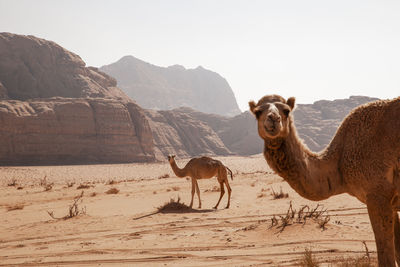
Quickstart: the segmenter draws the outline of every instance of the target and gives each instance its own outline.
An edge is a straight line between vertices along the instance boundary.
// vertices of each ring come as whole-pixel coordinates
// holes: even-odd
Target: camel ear
[[[295,107],[295,97],[290,97],[286,102],[286,103],[291,109],[293,111]]]
[[[251,111],[256,117],[258,119],[260,115],[260,110],[259,108],[254,101],[250,101],[249,104],[250,109]]]
[[[257,106],[255,102],[253,101],[249,101],[249,103],[250,111],[254,114],[255,114],[255,110]]]

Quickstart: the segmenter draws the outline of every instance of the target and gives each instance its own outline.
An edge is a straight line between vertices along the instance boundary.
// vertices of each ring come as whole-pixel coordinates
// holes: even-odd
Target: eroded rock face
[[[174,154],[181,158],[194,157],[202,155],[232,155],[232,153],[224,144],[219,137],[211,127],[205,123],[195,118],[184,110],[176,109],[178,110],[165,111],[146,110],[146,115],[149,121],[153,136],[155,149],[156,159],[161,160],[165,159],[167,155]]]
[[[0,33],[0,165],[55,164],[121,163],[151,161],[155,160],[152,135],[150,127],[142,109],[118,88],[114,79],[93,67],[86,67],[80,57],[66,50],[53,42],[30,36],[17,35],[8,33]]]
[[[53,42],[31,36],[18,35],[9,33],[0,33],[0,81],[8,93],[8,98],[18,100],[26,100],[34,98],[46,98],[58,96],[61,97],[78,98],[93,97],[121,99],[128,100],[128,98],[116,85],[115,79],[100,71],[96,68],[91,67],[87,68],[81,58],[77,55],[65,49]],[[2,89],[0,89],[0,99],[5,99]]]
[[[0,165],[62,164],[115,163],[153,161],[154,157],[151,131],[143,113],[135,103],[124,103],[110,99],[81,99],[51,98],[28,101],[18,101],[14,100],[0,101]]]
[[[129,96],[144,108],[160,110],[169,110],[181,107],[190,107],[205,113],[210,113],[228,116],[234,116],[241,113],[232,90],[226,80],[218,74],[199,66],[195,69],[187,69],[182,66],[178,65],[171,66],[166,68],[153,65],[138,59],[132,56],[125,56],[118,61],[100,68],[101,70],[117,79],[119,87]]]

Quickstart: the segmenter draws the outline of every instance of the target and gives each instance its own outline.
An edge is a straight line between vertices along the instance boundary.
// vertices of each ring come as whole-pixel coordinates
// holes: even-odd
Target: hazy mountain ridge
[[[183,66],[177,65],[170,66],[166,68],[153,65],[138,59],[132,56],[126,56],[114,63],[101,67],[100,70],[116,78],[119,87],[129,96],[145,108],[160,110],[168,110],[186,106],[207,113],[211,113],[229,116],[233,116],[241,113],[232,90],[226,80],[217,73],[207,70],[200,66],[195,69],[185,69]]]

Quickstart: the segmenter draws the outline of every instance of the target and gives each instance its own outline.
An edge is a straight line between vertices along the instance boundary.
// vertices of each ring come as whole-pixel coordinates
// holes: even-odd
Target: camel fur
[[[209,157],[204,157],[192,158],[186,165],[182,170],[177,165],[175,161],[175,155],[170,155],[172,156],[168,156],[168,160],[175,175],[182,178],[187,176],[191,177],[192,186],[190,208],[192,208],[195,191],[197,192],[199,203],[199,208],[201,208],[200,192],[197,180],[200,179],[207,179],[216,176],[218,181],[220,185],[220,196],[218,201],[214,208],[216,210],[225,192],[224,187],[224,183],[227,188],[228,192],[228,202],[226,208],[229,208],[230,204],[231,192],[232,191],[227,178],[227,169],[230,173],[231,178],[233,181],[233,175],[231,170],[227,167],[223,165],[221,161],[213,159]]]
[[[345,118],[328,146],[318,154],[309,150],[298,137],[293,118],[292,112],[295,106],[295,98],[291,97],[287,100],[278,95],[268,95],[260,99],[257,104],[253,101],[249,102],[251,112],[256,116],[258,123],[258,133],[264,141],[264,155],[267,162],[272,169],[289,183],[291,187],[303,197],[314,201],[322,200],[341,193],[348,193],[367,205],[368,212],[374,233],[377,249],[379,266],[394,267],[396,262],[400,267],[400,227],[397,212],[400,208],[400,97],[392,100],[381,100],[363,105],[355,109]]]

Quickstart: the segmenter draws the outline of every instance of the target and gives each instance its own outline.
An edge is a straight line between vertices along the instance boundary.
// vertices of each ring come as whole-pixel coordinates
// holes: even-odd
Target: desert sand
[[[157,210],[173,199],[180,199],[180,203],[189,204],[191,185],[190,180],[175,177],[168,163],[95,165],[0,167],[0,266],[93,266],[248,266],[299,266],[306,249],[311,251],[322,266],[334,266],[335,262],[348,257],[363,257],[366,253],[364,241],[372,258],[377,257],[374,237],[365,205],[345,193],[319,202],[309,201],[301,197],[281,178],[272,172],[261,154],[249,157],[217,157],[234,172],[233,181],[228,179],[232,189],[231,208],[225,209],[227,194],[223,197],[218,210],[212,209],[219,197],[219,188],[216,178],[199,181],[203,209],[197,209],[197,195],[194,200],[193,210],[187,209]],[[281,216],[286,217],[290,202],[294,210],[299,211],[302,206],[307,205],[312,209],[320,205],[318,210],[326,210],[318,220],[308,219],[299,223],[294,220],[282,230]],[[83,190],[83,197],[77,201],[77,216],[65,219],[74,200]],[[281,188],[289,197],[274,199],[271,191],[280,192]],[[178,166],[183,167],[188,160],[176,158]],[[330,221],[322,228],[318,222],[328,217]],[[105,193],[112,188],[118,189],[116,194]],[[277,225],[272,226],[274,216],[278,221]],[[76,189],[85,184],[83,189]]]

